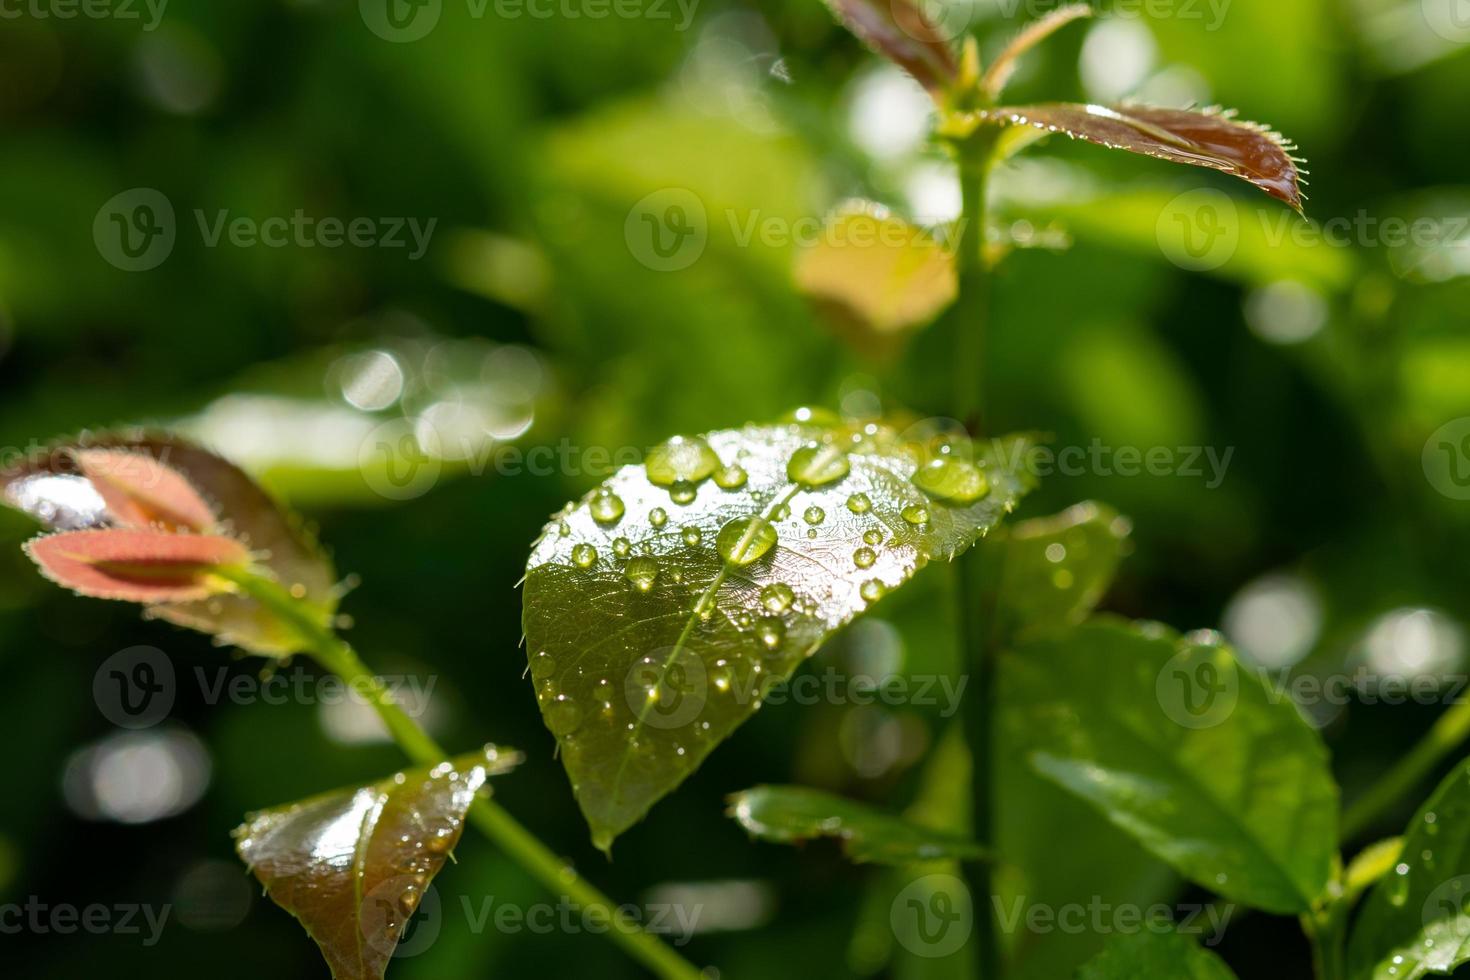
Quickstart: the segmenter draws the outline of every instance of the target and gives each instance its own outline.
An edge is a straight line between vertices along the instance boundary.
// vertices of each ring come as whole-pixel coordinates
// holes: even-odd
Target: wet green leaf
[[[1402,837],[1402,853],[1397,864],[1375,885],[1365,901],[1348,944],[1349,975],[1355,980],[1411,980],[1431,974],[1448,976],[1462,963],[1470,962],[1470,759],[1450,773],[1411,819]]]
[[[806,421],[715,432],[704,437],[725,467],[740,466],[744,481],[709,478],[696,485],[657,486],[640,465],[625,467],[599,488],[552,519],[529,559],[524,596],[524,621],[532,677],[544,720],[559,741],[560,754],[596,843],[602,849],[694,770],[711,751],[758,708],[763,694],[840,628],[932,559],[955,557],[999,522],[1027,489],[1028,439],[1013,438],[976,445],[974,463],[956,461],[982,475],[987,490],[970,504],[948,503],[923,492],[911,482],[927,451],[883,427],[854,428],[813,422],[816,413],[798,414]],[[922,524],[905,519],[905,509],[926,511]],[[956,458],[972,450],[966,440],[951,447]],[[793,483],[788,468],[808,482]]]
[[[1004,662],[1002,699],[1035,720],[1028,757],[1039,773],[1087,801],[1186,877],[1232,900],[1281,914],[1305,911],[1321,893],[1331,873],[1337,830],[1337,795],[1321,740],[1289,700],[1275,699],[1253,675],[1241,669],[1215,633],[1196,633],[1182,638],[1161,626],[1100,619],[1062,635],[1021,645]]]
[[[1002,563],[998,573],[1001,594],[998,608],[1005,621],[1000,626],[1010,634],[1029,629],[1056,630],[1078,625],[1092,611],[1114,578],[1131,530],[1130,522],[1105,505],[1087,501],[1053,516],[1018,522],[1008,530],[1001,546],[986,551],[987,560]]]
[[[847,856],[856,863],[873,863],[902,866],[931,861],[974,859],[984,855],[984,849],[974,841],[919,825],[907,820],[822,791],[794,786],[762,786],[731,795],[729,812],[752,836],[777,843],[797,843],[821,837],[840,839]]]
[[[487,746],[482,752],[467,755],[433,768],[407,771],[371,785],[332,792],[308,800],[251,814],[235,832],[237,852],[265,887],[272,900],[296,917],[320,948],[336,980],[380,980],[411,918],[461,835],[466,812],[489,776],[505,773],[521,761],[518,753]]]
[[[1078,980],[1140,980],[1144,978],[1168,978],[1172,980],[1230,980],[1236,976],[1219,957],[1178,932],[1168,923],[1155,923],[1136,933],[1120,935],[1111,940],[1102,952],[1082,967],[1077,974]]]
[[[1361,850],[1347,866],[1343,874],[1343,901],[1351,902],[1390,871],[1398,862],[1404,843],[1401,837],[1392,837],[1377,842]]]
[[[334,569],[308,530],[238,467],[198,445],[164,433],[133,431],[83,435],[0,471],[0,489],[4,502],[31,515],[49,528],[60,530],[89,529],[136,522],[138,493],[124,494],[114,485],[99,490],[84,473],[81,461],[123,457],[96,454],[106,450],[145,455],[163,466],[149,477],[155,491],[179,473],[215,515],[219,532],[238,539],[254,554],[257,564],[271,572],[325,623],[332,617],[339,597]],[[298,636],[246,595],[215,595],[203,600],[158,602],[148,608],[150,613],[264,655],[285,655],[295,651]],[[122,514],[110,509],[109,503],[127,505]],[[171,496],[183,500],[176,486]]]

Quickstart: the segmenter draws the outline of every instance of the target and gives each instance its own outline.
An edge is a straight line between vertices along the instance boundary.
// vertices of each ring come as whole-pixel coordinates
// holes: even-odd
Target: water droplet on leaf
[[[611,524],[620,520],[626,510],[621,498],[608,491],[603,491],[594,496],[589,506],[589,510],[595,521],[601,524]]]
[[[769,612],[778,613],[786,611],[791,605],[794,599],[794,591],[790,586],[784,583],[774,583],[764,587],[761,591],[760,598],[763,605]]]
[[[756,516],[731,520],[720,530],[716,543],[717,550],[726,561],[738,566],[750,565],[767,553],[777,542],[778,536],[774,527],[762,517]]]
[[[745,485],[748,479],[748,475],[745,469],[736,463],[719,468],[714,475],[715,484],[724,490],[735,490]]]
[[[594,564],[597,558],[597,551],[592,545],[585,543],[580,543],[573,547],[571,554],[573,562],[580,568],[589,568]]]
[[[833,445],[806,446],[794,452],[787,466],[788,479],[807,488],[821,487],[840,480],[849,473],[850,465],[845,452]]]
[[[650,482],[656,485],[670,487],[681,482],[696,484],[708,478],[720,465],[719,458],[703,438],[677,436],[651,449],[645,461],[645,471]]]
[[[868,512],[871,507],[871,501],[866,493],[859,492],[851,495],[847,501],[847,507],[852,513],[861,514]]]
[[[943,457],[931,461],[917,470],[912,479],[913,484],[933,498],[949,504],[967,505],[982,499],[989,492],[989,480],[979,467],[969,461],[955,458]]]
[[[860,568],[868,568],[872,566],[876,560],[876,554],[870,547],[861,547],[853,552],[853,560],[855,565]]]
[[[805,510],[803,516],[805,521],[811,525],[818,525],[822,524],[825,518],[825,512],[820,506],[812,505]]]
[[[918,526],[928,523],[930,517],[928,509],[922,505],[912,504],[903,508],[901,515],[907,523]]]
[[[655,507],[650,511],[649,518],[651,525],[655,528],[661,528],[667,523],[668,517],[667,513],[662,507]]]
[[[624,577],[640,592],[647,592],[651,590],[656,580],[659,570],[656,560],[648,556],[640,556],[630,559],[624,569]]]

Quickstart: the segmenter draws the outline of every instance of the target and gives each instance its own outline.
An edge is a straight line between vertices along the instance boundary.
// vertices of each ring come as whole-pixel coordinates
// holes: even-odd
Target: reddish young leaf
[[[179,534],[156,529],[123,529],[119,528],[63,532],[34,539],[24,548],[48,578],[85,596],[147,603],[199,601],[221,591],[221,584],[209,574],[220,567],[246,564],[250,553],[236,540],[214,535]]]
[[[885,56],[913,75],[933,95],[944,93],[959,75],[959,66],[944,31],[924,13],[918,0],[826,0],[839,21],[874,51]]]
[[[1300,162],[1291,155],[1295,147],[1264,126],[1236,120],[1231,112],[1219,110],[1180,110],[1131,105],[1112,107],[1093,105],[1053,103],[984,110],[974,115],[976,122],[1003,125],[1024,125],[1051,132],[1059,132],[1094,143],[1175,162],[1214,169],[1243,179],[1300,211],[1302,204]]]
[[[135,526],[160,525],[168,529],[201,532],[210,530],[215,525],[215,516],[210,506],[182,474],[148,455],[137,452],[115,449],[84,449],[73,453],[79,468],[101,497],[114,520],[119,524]]]

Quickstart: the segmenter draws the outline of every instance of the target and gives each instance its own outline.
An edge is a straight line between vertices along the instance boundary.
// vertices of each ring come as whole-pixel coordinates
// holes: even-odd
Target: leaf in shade
[[[1162,626],[1098,619],[1064,634],[1022,644],[1003,659],[1001,702],[1031,721],[1022,746],[1036,772],[1084,800],[1188,878],[1231,900],[1280,914],[1309,910],[1328,882],[1336,849],[1338,792],[1329,771],[1325,745],[1289,699],[1277,700],[1208,632],[1180,638]]]
[[[168,434],[140,431],[88,434],[0,470],[0,498],[55,530],[105,527],[128,522],[129,517],[109,512],[110,501],[84,473],[79,461],[98,451],[142,454],[183,477],[218,520],[218,528],[254,551],[257,565],[271,571],[323,624],[331,619],[340,596],[332,564],[297,518],[282,508],[242,470],[208,450]],[[286,655],[297,650],[298,636],[247,595],[215,595],[206,602],[161,602],[150,610],[153,614],[264,655]]]
[[[215,517],[210,507],[182,474],[159,462],[150,455],[126,450],[90,449],[74,453],[80,471],[101,497],[112,518],[118,523],[133,526],[161,526],[168,529],[202,532],[214,527]]]
[[[336,980],[380,980],[418,904],[460,837],[466,813],[488,778],[508,771],[520,762],[520,754],[489,746],[485,750],[430,769],[410,770],[373,785],[328,793],[298,803],[254,813],[235,832],[237,852],[276,903],[297,918],[321,950]]]
[[[841,23],[875,52],[888,58],[907,71],[933,95],[945,92],[959,75],[959,65],[942,28],[927,16],[918,0],[827,0],[827,4]]]
[[[1156,978],[1172,980],[1234,980],[1235,974],[1217,955],[1197,945],[1192,939],[1181,934],[1169,921],[1146,923],[1140,932],[1115,936],[1099,954],[1077,971],[1077,980],[1139,980],[1143,978]]]
[[[1013,75],[1020,57],[1054,33],[1073,21],[1092,16],[1093,10],[1086,4],[1070,4],[1054,10],[1024,27],[1005,47],[987,69],[980,81],[981,89],[988,101],[993,102],[998,96]]]
[[[925,465],[924,449],[885,427],[818,423],[817,413],[802,412],[792,424],[749,427],[671,441],[651,453],[645,465],[628,466],[554,518],[530,555],[524,593],[524,625],[536,694],[597,847],[606,849],[756,710],[769,687],[787,677],[835,631],[908,579],[930,559],[956,556],[1003,519],[1029,487],[1029,441],[1019,437],[972,447],[967,439],[950,444],[951,454]]]
[[[923,826],[834,795],[803,787],[781,786],[760,786],[731,795],[729,813],[754,837],[777,843],[797,843],[825,836],[841,840],[845,854],[854,862],[902,866],[932,861],[977,859],[985,855],[985,849],[974,841]]]
[[[966,117],[971,123],[1028,126],[1048,132],[1059,132],[1094,143],[1175,162],[1209,168],[1244,179],[1269,195],[1301,211],[1302,204],[1302,172],[1292,154],[1296,148],[1277,133],[1261,125],[1236,120],[1233,113],[1217,109],[1184,110],[1132,105],[1113,107],[1088,104],[1050,103],[983,110]]]
[[[1413,980],[1428,975],[1450,975],[1470,959],[1470,759],[1455,766],[1410,820],[1402,838],[1401,854],[1393,868],[1374,886],[1362,906],[1348,944],[1348,976],[1356,980]]]
[[[202,601],[230,589],[229,584],[211,574],[216,568],[248,564],[250,553],[236,540],[215,535],[180,534],[156,529],[112,528],[61,532],[36,538],[24,547],[47,578],[84,596],[146,603]]]
[[[1112,581],[1125,550],[1132,524],[1108,506],[1086,501],[1056,515],[1018,522],[1009,528],[1002,541],[985,552],[985,561],[999,564],[996,574],[1001,586],[998,611],[1003,620],[998,626],[1009,636],[1025,631],[1058,631],[1076,626],[1090,614]]]
[[[880,354],[888,337],[931,320],[954,301],[957,284],[955,262],[947,249],[924,231],[867,202],[854,202],[843,206],[829,218],[819,243],[800,252],[794,276],[799,290],[827,311],[840,330],[856,334],[862,345]]]

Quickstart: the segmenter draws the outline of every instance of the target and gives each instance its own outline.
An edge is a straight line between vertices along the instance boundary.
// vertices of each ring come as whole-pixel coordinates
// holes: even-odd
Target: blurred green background
[[[528,8],[444,0],[434,29],[415,41],[379,37],[372,5],[336,0],[169,1],[161,15],[56,17],[63,4],[29,0],[0,20],[0,438],[7,463],[38,439],[131,421],[177,424],[250,468],[317,522],[342,571],[362,578],[344,605],[356,644],[380,670],[434,680],[429,726],[456,749],[491,740],[525,749],[529,762],[495,787],[507,807],[618,899],[651,902],[691,886],[707,918],[684,952],[727,976],[951,976],[962,962],[914,958],[890,939],[885,874],[849,867],[827,843],[795,850],[750,842],[722,812],[724,794],[761,782],[802,782],[898,808],[913,801],[942,720],[932,708],[788,705],[763,711],[616,847],[612,865],[592,850],[523,672],[516,580],[544,517],[597,482],[588,448],[630,452],[669,435],[770,418],[807,402],[861,416],[906,406],[942,414],[952,368],[942,351],[890,338],[877,358],[795,290],[790,235],[741,232],[755,220],[778,232],[852,197],[871,198],[927,225],[953,218],[958,195],[942,151],[925,141],[927,97],[845,34],[816,0],[631,4],[639,16],[591,16],[596,0]],[[1294,673],[1464,674],[1470,504],[1424,466],[1432,433],[1470,414],[1469,26],[1452,0],[1161,1],[1150,18],[1131,6],[1066,32],[1024,63],[1011,97],[1227,104],[1290,135],[1311,162],[1309,218],[1352,223],[1327,241],[1282,207],[1225,178],[1055,139],[1018,157],[995,182],[997,220],[1067,236],[1068,248],[1016,251],[998,273],[987,363],[988,429],[1051,432],[1055,445],[1230,450],[1225,476],[1053,475],[1025,507],[1030,516],[1099,498],[1133,518],[1135,548],[1104,608],[1185,628],[1222,627],[1249,660]],[[117,605],[76,599],[44,583],[20,553],[30,525],[0,513],[0,710],[8,771],[0,803],[0,903],[170,905],[158,943],[131,934],[0,934],[6,976],[323,976],[316,949],[234,864],[229,833],[246,811],[393,771],[402,759],[350,705],[213,703],[195,674],[255,677],[260,666]],[[542,902],[538,888],[482,840],[467,838],[437,884],[447,910],[436,942],[393,965],[392,977],[637,976],[640,972],[605,940],[584,934],[472,933],[458,901]],[[1019,868],[1007,887],[1034,903],[1191,901],[1162,868],[1081,807],[1012,772],[1002,826]],[[915,673],[952,664],[943,576],[897,594],[810,665]],[[1414,741],[1441,706],[1314,705],[1347,799]],[[219,212],[257,222],[298,212],[316,219],[434,222],[424,255],[405,247],[208,243]],[[93,676],[107,656],[142,643],[165,650],[178,680],[170,719],[139,735],[116,729],[93,700]],[[138,187],[161,194],[174,214],[174,244],[152,268],[132,272],[109,238],[109,201]],[[1203,187],[1231,197],[1237,242],[1197,263],[1168,244],[1178,194]],[[661,271],[640,222],[672,192],[690,192],[704,210],[704,250],[685,268]],[[1307,959],[1294,923],[1258,916],[1231,926],[1221,949],[1243,977]],[[1062,977],[1101,941],[1090,933],[1016,938],[1024,976]],[[949,4],[992,53],[1038,3]],[[407,483],[383,480],[382,452],[426,432],[451,433]],[[1430,218],[1433,241],[1394,244],[1380,223]],[[522,466],[513,451],[564,446],[573,465]]]

